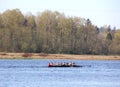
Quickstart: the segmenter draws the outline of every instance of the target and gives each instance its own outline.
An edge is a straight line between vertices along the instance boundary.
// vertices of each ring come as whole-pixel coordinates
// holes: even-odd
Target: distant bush
[[[4,53],[1,53],[0,55],[4,55],[3,56],[8,54]]]
[[[30,53],[25,53],[21,56],[24,57],[31,57],[33,55]]]

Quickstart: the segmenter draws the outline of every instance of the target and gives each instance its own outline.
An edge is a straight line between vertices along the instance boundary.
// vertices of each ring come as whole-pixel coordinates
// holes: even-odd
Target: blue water
[[[0,87],[120,87],[120,61],[108,61],[84,60],[28,60],[11,60],[5,59],[7,60],[0,60]],[[47,65],[50,62],[68,62],[72,61],[79,65],[82,65],[83,67],[76,67],[56,68],[48,68]]]

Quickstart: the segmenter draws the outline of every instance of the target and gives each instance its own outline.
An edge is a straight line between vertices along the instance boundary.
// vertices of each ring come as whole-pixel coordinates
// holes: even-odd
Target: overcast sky
[[[120,0],[0,0],[0,13],[1,13],[9,9],[13,9],[17,8],[20,9],[21,12],[25,14],[25,13],[30,12],[34,14],[34,15],[38,13],[36,12],[42,12],[46,10],[57,11],[63,13],[68,16],[76,16],[84,18],[89,18],[92,22],[93,24],[98,26],[99,27],[105,25],[111,25],[112,27],[116,26],[116,28],[120,28]]]

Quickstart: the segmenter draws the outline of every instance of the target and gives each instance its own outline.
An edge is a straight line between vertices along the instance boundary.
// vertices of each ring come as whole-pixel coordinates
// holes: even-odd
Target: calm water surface
[[[88,60],[10,60],[6,59],[4,60],[0,60],[0,87],[120,87],[120,61],[98,61],[92,60],[94,61]],[[68,62],[72,61],[79,65],[81,65],[84,67],[74,68],[76,67],[62,68],[48,68],[47,65],[50,62],[63,62],[61,61]]]

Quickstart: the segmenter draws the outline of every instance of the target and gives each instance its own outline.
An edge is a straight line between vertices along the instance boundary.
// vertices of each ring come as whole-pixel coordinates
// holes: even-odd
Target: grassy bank
[[[0,55],[0,59],[29,59],[27,58],[32,59],[70,59],[85,60],[120,60],[120,56],[114,55],[108,55],[110,56],[102,55],[78,55],[64,54],[52,54],[38,53],[9,53],[1,52]]]

